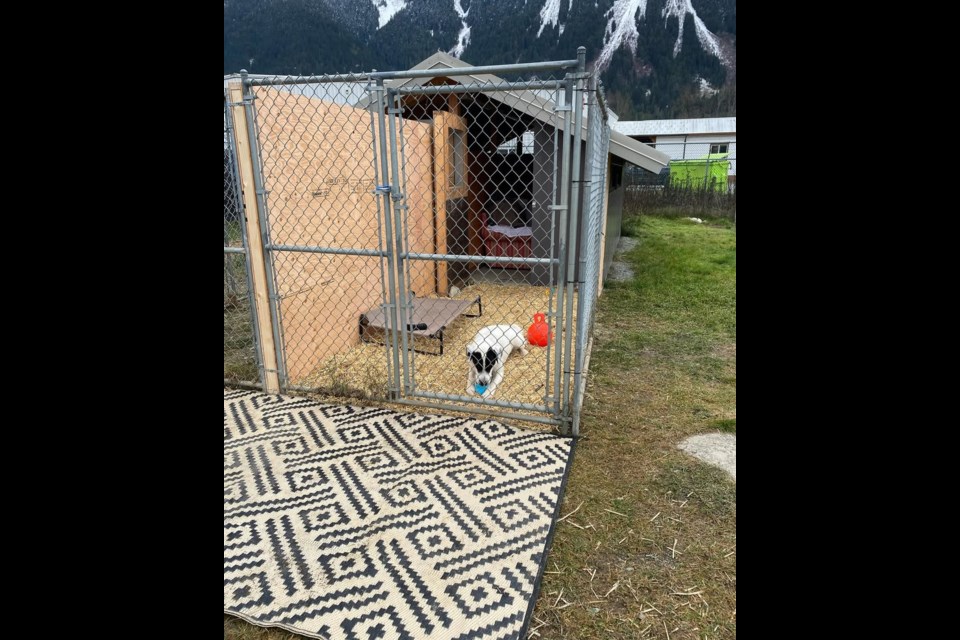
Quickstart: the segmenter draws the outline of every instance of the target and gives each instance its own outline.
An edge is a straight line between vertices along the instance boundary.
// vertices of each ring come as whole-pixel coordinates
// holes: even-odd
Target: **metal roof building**
[[[612,124],[612,128],[619,133],[629,136],[651,136],[702,135],[736,133],[736,117],[721,117],[717,118],[671,119],[632,121],[620,121]]]
[[[614,133],[648,145],[669,156],[670,160],[687,160],[704,158],[711,154],[727,154],[730,161],[729,174],[731,183],[735,182],[737,169],[736,130],[736,117],[719,117],[713,118],[670,119],[635,121],[620,121],[610,123]]]

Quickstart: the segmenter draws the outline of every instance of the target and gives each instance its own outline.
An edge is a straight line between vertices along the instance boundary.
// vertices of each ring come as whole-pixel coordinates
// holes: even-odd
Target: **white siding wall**
[[[736,175],[736,133],[729,134],[688,135],[684,146],[685,136],[655,136],[655,148],[667,154],[673,159],[693,159],[700,158],[708,154],[712,143],[729,143],[730,175]]]

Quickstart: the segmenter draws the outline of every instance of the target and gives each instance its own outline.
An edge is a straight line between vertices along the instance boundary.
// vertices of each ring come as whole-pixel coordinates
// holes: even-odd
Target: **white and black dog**
[[[480,330],[466,347],[466,353],[469,361],[466,394],[476,393],[485,398],[492,397],[504,376],[504,365],[513,350],[517,349],[521,355],[527,355],[526,340],[524,329],[519,325],[500,324],[486,326]]]

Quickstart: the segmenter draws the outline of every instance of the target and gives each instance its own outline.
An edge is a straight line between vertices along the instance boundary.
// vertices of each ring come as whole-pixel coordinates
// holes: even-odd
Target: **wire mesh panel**
[[[251,299],[250,277],[247,253],[246,231],[244,225],[244,213],[233,133],[233,123],[226,93],[224,93],[224,299],[224,381],[259,384],[260,380],[257,334]]]
[[[263,195],[262,206],[267,228],[273,302],[281,354],[281,382],[285,388],[315,388],[342,395],[387,397],[391,372],[382,341],[363,332],[363,318],[384,310],[390,278],[385,277],[385,231],[381,199],[377,190],[380,175],[377,131],[373,111],[354,105],[367,94],[368,80],[362,76],[347,76],[334,81],[305,82],[275,78],[252,88]]]
[[[588,118],[589,124],[584,202],[585,234],[583,241],[583,249],[585,253],[583,278],[581,288],[584,305],[579,327],[583,340],[580,351],[585,354],[586,340],[591,332],[600,278],[600,251],[603,244],[604,222],[606,215],[604,207],[604,196],[606,192],[608,155],[610,134],[605,104],[601,99],[601,90],[595,87],[585,94],[590,114]]]
[[[577,321],[575,357],[576,361],[573,400],[573,432],[577,433],[579,418],[579,409],[582,402],[583,382],[580,377],[586,368],[586,361],[589,351],[589,337],[592,331],[601,273],[601,263],[600,252],[603,245],[606,216],[605,197],[607,190],[607,172],[610,131],[605,101],[594,76],[588,91],[584,94],[588,113],[587,122],[587,139],[583,186],[583,233],[581,248],[584,254],[582,277],[578,278],[581,306]]]
[[[560,157],[563,143],[562,126],[568,80],[541,76],[535,80],[509,80],[471,75],[452,85],[404,86],[388,92],[400,125],[402,192],[409,193],[413,172],[428,171],[433,187],[432,198],[418,206],[405,200],[401,206],[403,229],[403,274],[408,285],[400,304],[409,350],[404,393],[425,403],[441,402],[503,410],[545,413],[559,418],[559,405],[555,402],[554,337],[558,326],[574,327],[558,315],[557,285],[565,275],[559,259],[563,234],[557,220],[562,197]],[[421,122],[430,122],[433,130],[424,132],[410,144],[410,128]],[[533,340],[527,333],[536,324]]]

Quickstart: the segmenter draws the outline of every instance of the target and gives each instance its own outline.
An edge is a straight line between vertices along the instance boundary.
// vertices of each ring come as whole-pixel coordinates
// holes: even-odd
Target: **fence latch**
[[[379,194],[387,193],[391,193],[392,189],[391,185],[388,184],[384,185],[376,185],[374,193]]]

